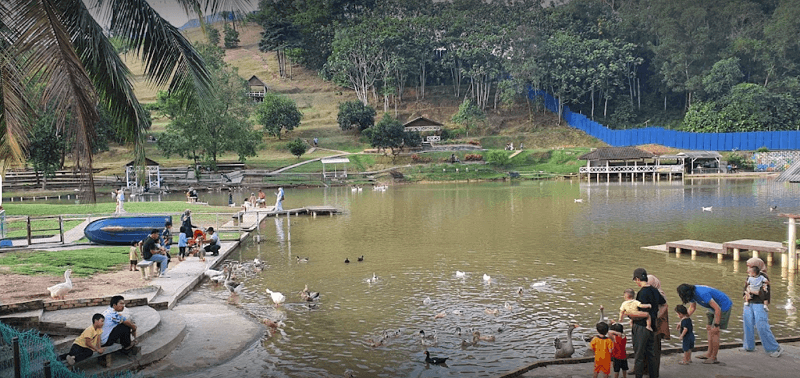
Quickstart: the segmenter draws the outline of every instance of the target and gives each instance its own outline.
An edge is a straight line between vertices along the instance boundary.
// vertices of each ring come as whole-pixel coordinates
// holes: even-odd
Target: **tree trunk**
[[[595,99],[594,92],[594,88],[591,88],[590,97],[591,95],[591,110],[590,117],[593,121],[594,119]]]
[[[604,118],[607,117],[607,111],[608,99],[609,98],[605,97],[604,106]]]

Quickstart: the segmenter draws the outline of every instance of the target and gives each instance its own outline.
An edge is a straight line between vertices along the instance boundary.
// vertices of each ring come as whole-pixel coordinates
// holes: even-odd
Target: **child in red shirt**
[[[611,366],[611,354],[613,346],[613,341],[605,335],[609,332],[609,326],[604,322],[599,322],[596,326],[598,333],[591,341],[590,345],[595,354],[595,362],[593,378],[598,378],[598,373],[603,372],[606,378],[609,377]]]
[[[613,342],[613,349],[611,354],[613,365],[613,369],[615,373],[614,378],[618,378],[621,369],[623,373],[623,378],[627,378],[627,374],[628,368],[626,347],[627,339],[624,334],[623,324],[617,323],[610,325],[611,330],[608,332]]]

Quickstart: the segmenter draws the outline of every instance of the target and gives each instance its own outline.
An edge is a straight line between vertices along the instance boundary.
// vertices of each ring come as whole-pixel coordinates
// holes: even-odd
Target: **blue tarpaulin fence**
[[[761,147],[765,147],[771,150],[800,150],[800,131],[776,131],[717,133],[699,133],[670,130],[659,127],[652,127],[624,130],[612,130],[592,120],[581,114],[571,112],[568,107],[564,105],[563,117],[570,126],[580,130],[614,147],[648,144],[657,144],[680,149],[695,150],[723,151],[736,149],[741,150],[756,150]],[[538,97],[544,99],[544,106],[552,112],[558,113],[558,100],[544,91],[530,89],[528,95],[532,100]]]

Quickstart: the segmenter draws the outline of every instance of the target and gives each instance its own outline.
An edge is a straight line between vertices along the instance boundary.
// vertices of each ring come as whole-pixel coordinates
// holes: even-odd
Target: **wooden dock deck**
[[[788,250],[781,242],[747,239],[736,240],[722,243],[709,242],[696,240],[686,239],[687,240],[672,241],[662,245],[642,247],[642,249],[652,250],[669,253],[675,253],[678,257],[684,249],[691,251],[691,256],[695,257],[698,252],[702,252],[717,255],[718,262],[722,262],[725,255],[732,255],[734,261],[739,261],[741,252],[750,250],[752,257],[760,257],[758,253],[767,253],[766,260],[768,265],[772,265],[775,253],[781,253],[781,267],[787,267]]]
[[[786,261],[788,249],[780,242],[746,239],[742,239],[723,243],[723,247],[728,252],[732,251],[734,261],[739,261],[741,251],[751,251],[752,257],[759,257],[759,252],[767,254],[767,264],[772,266],[774,255],[774,253],[781,253],[782,259],[782,267],[787,266],[788,262]]]
[[[692,257],[696,256],[697,252],[701,252],[717,254],[719,262],[723,261],[722,260],[727,251],[723,248],[723,244],[696,240],[687,239],[685,240],[675,241],[666,243],[667,252],[675,252],[677,257],[680,255],[682,250],[690,250]]]

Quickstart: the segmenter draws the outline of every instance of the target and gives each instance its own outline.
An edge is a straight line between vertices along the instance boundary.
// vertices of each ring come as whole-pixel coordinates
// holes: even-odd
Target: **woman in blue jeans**
[[[752,294],[748,304],[746,301],[743,310],[743,350],[750,352],[755,351],[755,334],[754,330],[757,331],[765,351],[772,357],[778,357],[782,354],[782,349],[776,340],[770,328],[765,302],[768,304],[770,300],[770,294],[769,283],[767,280],[762,287],[758,294]],[[747,264],[748,268],[755,266],[759,268],[760,274],[769,279],[765,272],[765,263],[759,258],[754,257],[747,260]],[[748,289],[746,281],[744,290]]]

